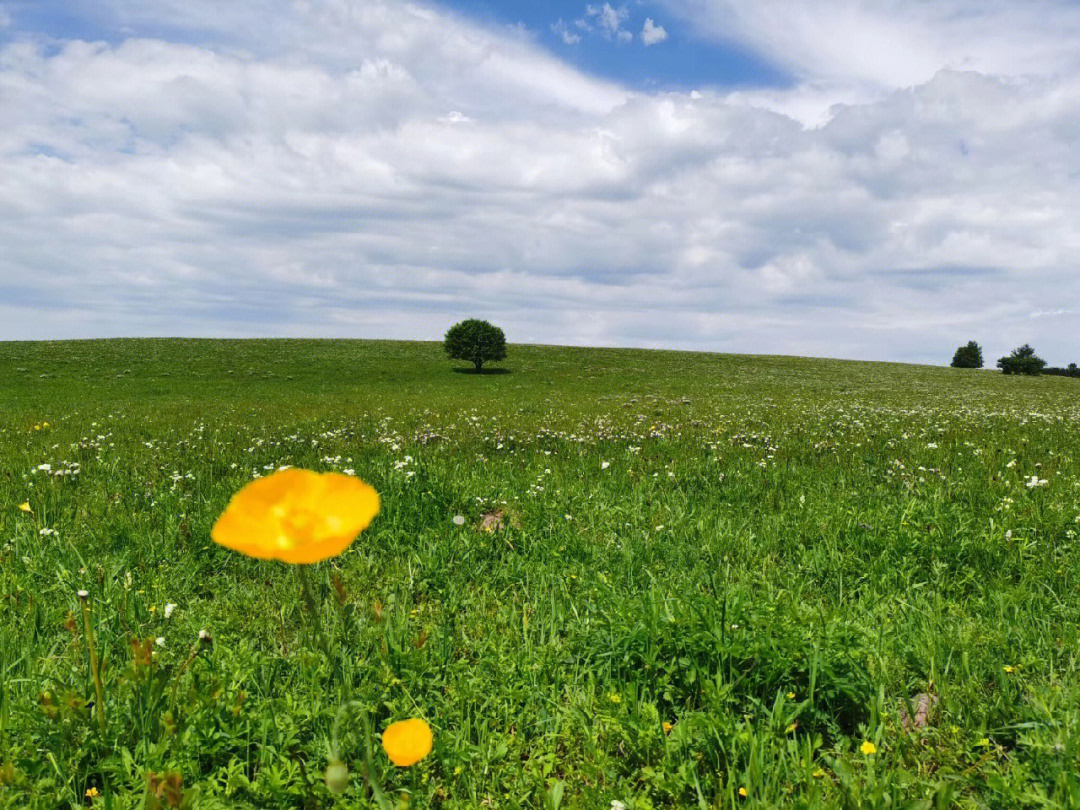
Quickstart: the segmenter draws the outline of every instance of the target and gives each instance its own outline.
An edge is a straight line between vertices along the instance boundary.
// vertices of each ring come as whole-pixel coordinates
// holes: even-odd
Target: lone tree
[[[1036,355],[1033,348],[1029,344],[1025,344],[1013,350],[1010,355],[1000,358],[997,363],[998,367],[1006,374],[1039,375],[1046,365],[1046,361]]]
[[[955,353],[951,365],[954,368],[983,368],[983,356],[981,346],[975,341],[970,341],[964,346],[960,346]]]
[[[467,319],[452,326],[447,332],[444,339],[444,349],[450,358],[472,362],[477,372],[481,371],[483,363],[487,361],[500,361],[506,358],[506,342],[503,330],[484,320],[476,319]]]

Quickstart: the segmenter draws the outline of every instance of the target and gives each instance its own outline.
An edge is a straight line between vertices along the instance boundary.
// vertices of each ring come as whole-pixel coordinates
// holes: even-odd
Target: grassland
[[[804,359],[512,346],[505,374],[458,374],[434,344],[324,341],[136,341],[0,344],[0,803],[9,807],[358,807],[371,806],[362,779],[337,798],[321,782],[334,713],[348,699],[366,704],[377,729],[401,717],[424,716],[436,730],[433,755],[410,770],[374,760],[384,786],[416,807],[743,807],[1080,807],[1080,579],[1080,386],[1072,379],[1013,379],[986,372]],[[312,570],[329,655],[311,633],[293,568],[243,557],[210,543],[210,528],[235,490],[282,465],[354,471],[380,491],[384,510],[349,552]],[[87,589],[104,673],[106,731],[99,733],[77,591]],[[354,720],[341,752],[355,774],[361,770],[363,739]],[[481,532],[483,515],[501,510],[505,527]],[[925,723],[905,719],[921,696],[930,711]]]

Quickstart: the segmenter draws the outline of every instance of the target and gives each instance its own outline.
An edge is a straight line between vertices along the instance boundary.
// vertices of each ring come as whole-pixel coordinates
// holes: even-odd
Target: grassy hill
[[[1080,561],[1080,384],[1065,378],[1015,379],[987,372],[793,358],[513,345],[503,374],[461,374],[435,344],[364,341],[114,340],[0,345],[0,804],[18,807],[151,806],[175,799],[193,807],[374,807],[359,774],[340,798],[322,785],[334,715],[345,701],[361,701],[377,730],[402,717],[423,716],[435,730],[435,752],[414,768],[396,769],[376,750],[376,773],[391,797],[407,790],[413,807],[521,807],[852,806],[1080,806],[1080,600],[1076,595]],[[381,493],[382,512],[346,553],[311,570],[326,652],[314,631],[293,567],[247,558],[211,543],[209,530],[234,491],[284,465],[354,472]],[[88,590],[104,684],[106,728],[100,733],[77,591]],[[359,720],[349,719],[340,754],[358,775],[365,745]],[[921,698],[929,716],[909,720]]]

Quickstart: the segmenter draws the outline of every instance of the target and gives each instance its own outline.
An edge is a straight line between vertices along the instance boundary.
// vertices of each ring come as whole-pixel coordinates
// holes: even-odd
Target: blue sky
[[[780,0],[653,0],[612,3],[364,0],[0,0],[0,340],[126,335],[323,336],[437,339],[458,318],[475,314],[501,323],[512,341],[638,346],[947,363],[956,345],[977,338],[992,358],[1028,341],[1056,365],[1080,359],[1080,151],[1080,5],[1070,0],[866,0],[825,4]]]
[[[553,0],[541,3],[518,0],[452,0],[443,4],[448,8],[490,24],[521,26],[530,32],[540,44],[559,58],[595,75],[617,80],[645,89],[693,89],[705,86],[786,86],[792,82],[792,76],[766,58],[732,41],[706,39],[696,34],[692,25],[658,4],[637,1],[626,3],[587,3],[576,0]],[[660,40],[646,45],[641,36],[647,19],[652,21],[653,36]],[[617,30],[603,25],[604,19],[617,20]],[[605,16],[604,5],[615,11],[615,17]]]

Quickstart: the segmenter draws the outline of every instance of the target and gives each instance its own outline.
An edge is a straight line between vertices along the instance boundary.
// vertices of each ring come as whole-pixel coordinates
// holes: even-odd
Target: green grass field
[[[503,374],[459,374],[434,343],[132,340],[0,344],[0,801],[5,807],[374,807],[361,775],[365,742],[360,719],[347,719],[341,754],[355,775],[350,790],[336,798],[322,784],[334,714],[349,699],[365,704],[377,731],[396,718],[423,716],[436,731],[433,755],[410,769],[395,769],[375,746],[376,775],[390,795],[418,807],[744,807],[1080,807],[1080,548],[1080,384],[1065,378],[1022,379],[926,367],[785,358],[513,346]],[[210,528],[235,490],[283,465],[353,472],[380,491],[383,511],[346,554],[311,570],[329,655],[314,634],[294,567],[243,557],[210,542]],[[105,731],[100,732],[77,591],[87,589],[103,672]],[[483,515],[499,511],[505,527],[481,532]],[[922,694],[928,717],[907,720]]]

